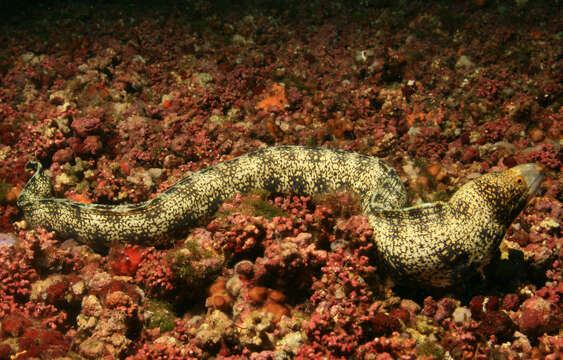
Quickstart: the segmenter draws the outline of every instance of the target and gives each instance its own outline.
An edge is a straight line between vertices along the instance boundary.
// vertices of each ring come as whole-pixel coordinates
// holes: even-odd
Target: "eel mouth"
[[[527,184],[528,190],[530,196],[534,195],[537,191],[541,183],[545,180],[544,169],[540,164],[534,163],[528,163],[526,164],[522,164],[514,167],[513,169],[516,173],[515,175],[523,178]]]

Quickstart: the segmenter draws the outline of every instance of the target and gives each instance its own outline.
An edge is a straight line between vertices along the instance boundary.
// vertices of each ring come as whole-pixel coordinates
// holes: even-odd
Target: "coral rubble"
[[[139,5],[128,2],[64,2],[56,8],[43,1],[1,12],[0,45],[0,359],[234,359],[525,359],[557,359],[563,357],[562,194],[562,21],[557,15],[557,1],[474,1],[432,2],[344,1],[177,1]],[[157,244],[113,244],[107,249],[94,249],[40,230],[26,229],[15,201],[29,175],[23,169],[28,159],[40,160],[49,171],[57,196],[87,203],[133,203],[154,197],[186,175],[247,152],[275,144],[294,144],[348,149],[382,157],[394,167],[405,181],[412,204],[445,199],[465,182],[485,172],[500,170],[525,162],[541,163],[549,175],[539,194],[510,227],[495,260],[478,275],[448,289],[410,288],[392,282],[378,264],[371,230],[353,195],[344,193],[308,197],[262,193],[241,194],[222,205],[216,215],[181,235]]]

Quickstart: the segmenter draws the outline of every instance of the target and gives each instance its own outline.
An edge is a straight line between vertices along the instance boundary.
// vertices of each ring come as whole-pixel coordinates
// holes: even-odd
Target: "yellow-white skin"
[[[28,163],[28,168],[35,169],[35,173],[21,192],[18,202],[27,222],[33,227],[41,226],[63,238],[74,238],[95,247],[107,246],[113,241],[151,243],[167,239],[213,214],[223,201],[230,199],[234,194],[262,190],[278,193],[311,195],[346,190],[354,192],[359,196],[363,211],[373,228],[373,239],[377,247],[381,263],[398,280],[438,286],[450,285],[489,261],[508,227],[543,180],[541,169],[537,164],[523,164],[503,172],[487,174],[462,186],[448,202],[439,202],[406,209],[407,195],[404,187],[393,168],[379,159],[357,153],[331,149],[294,146],[281,146],[263,149],[213,166],[190,175],[152,200],[132,205],[109,205],[85,204],[53,198],[50,179],[44,175],[41,165],[35,162]]]

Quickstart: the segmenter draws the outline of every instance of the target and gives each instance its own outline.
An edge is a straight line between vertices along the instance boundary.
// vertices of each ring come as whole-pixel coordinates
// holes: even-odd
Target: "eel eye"
[[[515,179],[516,184],[521,185],[525,184],[524,183],[524,178],[520,176]]]

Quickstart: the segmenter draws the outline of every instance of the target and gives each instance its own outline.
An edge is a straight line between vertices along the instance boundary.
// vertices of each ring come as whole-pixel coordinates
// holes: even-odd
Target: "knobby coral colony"
[[[241,156],[190,175],[154,199],[138,204],[116,206],[78,203],[62,199],[54,199],[50,180],[43,172],[41,164],[32,161],[27,166],[36,171],[19,196],[18,203],[28,223],[34,227],[40,226],[61,236],[75,238],[95,247],[105,246],[112,241],[135,242],[156,242],[180,231],[215,212],[221,203],[237,193],[260,189],[278,193],[312,194],[332,192],[347,189],[360,196],[361,206],[373,229],[373,237],[380,259],[392,276],[401,281],[438,286],[450,285],[464,278],[468,272],[477,269],[489,261],[508,227],[543,181],[542,168],[536,164],[522,164],[502,172],[486,174],[464,185],[447,201],[406,208],[407,195],[402,183],[392,167],[378,159],[357,153],[323,148],[311,148],[295,146],[282,146],[268,148]]]

